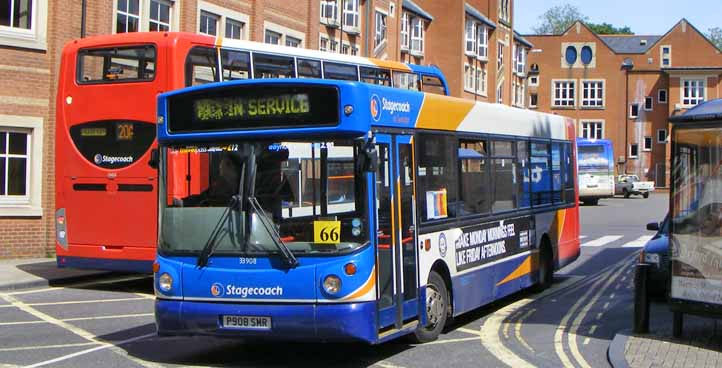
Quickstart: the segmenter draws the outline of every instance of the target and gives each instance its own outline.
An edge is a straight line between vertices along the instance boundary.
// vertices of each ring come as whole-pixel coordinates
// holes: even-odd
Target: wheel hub
[[[445,313],[445,307],[443,299],[440,293],[436,289],[431,286],[429,286],[426,291],[426,306],[428,326],[432,328],[443,318],[443,313]]]

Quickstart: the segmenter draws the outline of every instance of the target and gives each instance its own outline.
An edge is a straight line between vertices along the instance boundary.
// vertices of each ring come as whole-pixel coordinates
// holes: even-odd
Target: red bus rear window
[[[148,45],[140,46],[80,50],[78,54],[77,81],[80,84],[115,83],[124,82],[151,81],[155,78],[156,54],[155,47]]]

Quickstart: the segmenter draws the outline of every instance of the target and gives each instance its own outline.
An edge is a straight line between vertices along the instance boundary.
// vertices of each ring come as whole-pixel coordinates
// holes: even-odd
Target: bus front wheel
[[[419,326],[414,333],[414,340],[421,343],[428,342],[436,340],[438,336],[444,328],[447,318],[447,314],[449,302],[448,300],[449,296],[444,279],[436,272],[431,270],[426,290],[426,304],[425,308],[427,324],[424,326]]]

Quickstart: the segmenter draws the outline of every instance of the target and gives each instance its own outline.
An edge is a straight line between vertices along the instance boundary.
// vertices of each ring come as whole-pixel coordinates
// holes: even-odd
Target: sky
[[[618,27],[629,26],[634,33],[640,35],[662,35],[684,17],[693,25],[702,32],[707,33],[709,28],[722,27],[722,0],[515,0],[514,27],[521,34],[532,34],[532,29],[540,23],[539,16],[551,7],[568,3],[577,7],[581,13],[587,16],[592,23],[601,23],[606,22]]]

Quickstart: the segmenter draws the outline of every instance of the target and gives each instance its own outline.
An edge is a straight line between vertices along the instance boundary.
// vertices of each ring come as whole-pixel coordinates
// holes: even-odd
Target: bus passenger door
[[[407,136],[376,135],[379,163],[376,175],[377,225],[378,313],[379,338],[382,338],[404,328],[411,328],[419,320],[418,287],[414,193],[413,157],[412,138]]]

